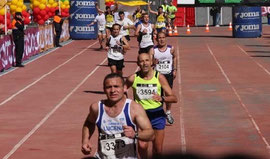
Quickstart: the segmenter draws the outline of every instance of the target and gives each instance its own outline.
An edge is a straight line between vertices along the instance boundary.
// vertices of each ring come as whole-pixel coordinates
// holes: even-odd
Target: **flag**
[[[143,5],[147,5],[148,3],[142,0],[121,0],[117,1],[118,3],[123,5],[130,6],[136,6]]]

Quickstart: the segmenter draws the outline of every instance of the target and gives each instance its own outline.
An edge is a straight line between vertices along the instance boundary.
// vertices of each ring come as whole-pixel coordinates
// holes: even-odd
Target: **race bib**
[[[111,48],[112,53],[116,54],[117,53],[121,53],[122,51],[122,47],[120,47],[117,45],[115,45],[115,46]]]
[[[136,92],[139,98],[142,99],[152,99],[152,98],[154,94],[157,94],[157,84],[137,84],[137,87]]]
[[[145,34],[147,35],[143,35],[142,38],[142,42],[147,42],[152,41],[152,37],[151,34]]]
[[[127,150],[128,152],[128,146],[130,143],[129,139],[126,137],[122,137],[113,139],[100,140],[101,150],[102,153],[108,156],[120,154],[125,153]]]
[[[105,30],[105,26],[103,25],[101,26],[99,26],[99,31],[101,31]]]
[[[161,27],[165,27],[166,26],[164,22],[157,22],[156,25],[156,27],[161,28]]]
[[[106,25],[108,27],[113,27],[111,26],[115,23],[113,22],[107,22]]]
[[[170,62],[171,61],[159,61],[159,62],[156,66],[156,70],[162,73],[170,73],[171,71],[172,66]]]

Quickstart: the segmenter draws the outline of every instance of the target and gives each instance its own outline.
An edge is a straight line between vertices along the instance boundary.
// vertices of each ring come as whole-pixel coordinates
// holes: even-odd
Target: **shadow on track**
[[[97,94],[106,94],[102,91],[84,91],[84,93],[88,93]]]

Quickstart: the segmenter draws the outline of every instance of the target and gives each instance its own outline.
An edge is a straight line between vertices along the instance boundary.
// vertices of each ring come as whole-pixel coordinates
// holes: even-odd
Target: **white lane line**
[[[107,58],[105,58],[96,68],[81,81],[69,94],[52,109],[37,125],[26,135],[16,144],[8,154],[3,157],[3,159],[8,159],[12,154],[16,152],[19,147],[23,145],[22,144],[36,132],[49,118],[58,108],[62,106],[62,104],[66,102],[69,97],[83,84],[84,84],[86,80],[88,80],[89,77],[94,74],[99,67],[106,62]]]
[[[251,114],[241,98],[239,94],[233,86],[230,81],[228,77],[220,64],[213,53],[213,52],[210,48],[208,44],[206,44],[209,51],[212,56],[217,64],[219,68],[223,74],[233,91],[236,96],[238,99],[241,105],[246,112],[246,113],[248,116],[251,122],[255,128],[257,132],[265,144],[266,146],[267,151],[268,149],[268,153],[270,153],[270,147],[269,143],[264,136],[261,131],[253,116]]]
[[[53,48],[53,49],[47,52],[45,50],[45,53],[42,52],[36,55],[37,56],[39,57],[36,57],[22,64],[26,65],[38,59],[51,53],[60,48],[58,48],[57,46],[57,48]],[[0,74],[0,77],[12,72],[17,69],[19,68],[16,67],[10,70],[5,70],[5,72]],[[64,46],[69,44],[74,41],[72,40],[63,45]],[[41,54],[43,55],[40,55]]]
[[[85,51],[97,43],[99,41],[97,41],[92,44],[88,46],[88,47],[81,51],[77,54],[72,57],[63,63],[59,65],[55,68],[49,72],[43,75],[35,81],[25,87],[17,92],[17,93],[14,94],[2,102],[0,103],[0,107],[7,103],[7,102],[11,100],[15,97],[29,88],[34,85],[41,80],[47,76],[54,72],[58,69],[72,60],[83,53]]]
[[[243,48],[238,45],[237,46],[238,48],[251,59],[252,59],[253,63],[254,62],[261,68],[269,75],[270,75],[270,73],[266,68],[256,61],[251,57],[250,56]]]
[[[185,132],[184,119],[183,115],[184,115],[183,109],[184,101],[183,103],[182,87],[181,75],[180,62],[180,56],[179,47],[177,44],[177,57],[178,65],[177,63],[178,77],[179,92],[179,96],[180,100],[179,98],[180,108],[179,106],[180,114],[180,124],[181,140],[181,151],[182,153],[186,153],[186,139]]]

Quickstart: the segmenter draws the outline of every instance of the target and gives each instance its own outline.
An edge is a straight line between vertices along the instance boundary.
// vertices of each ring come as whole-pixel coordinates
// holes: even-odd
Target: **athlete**
[[[177,10],[176,6],[174,6],[172,1],[171,1],[169,6],[167,8],[167,16],[168,26],[174,28],[175,27],[174,23],[175,19],[175,14],[177,11]]]
[[[106,95],[107,99],[91,104],[89,109],[89,113],[84,123],[82,131],[82,146],[81,151],[86,155],[93,153],[92,150],[93,146],[91,142],[91,138],[95,131],[95,127],[97,126],[99,135],[97,152],[94,157],[101,158],[107,158],[114,159],[118,158],[133,159],[137,158],[136,145],[136,140],[145,141],[151,141],[154,137],[154,133],[149,120],[142,106],[131,100],[126,98],[124,94],[125,90],[123,77],[118,74],[113,73],[106,76],[103,82],[103,88]]]
[[[173,87],[173,80],[175,79],[177,71],[177,59],[175,54],[175,50],[173,46],[169,45],[167,45],[166,36],[167,35],[163,32],[159,32],[157,35],[157,46],[154,47],[154,56],[156,67],[155,67],[157,71],[164,75],[171,88]],[[171,114],[171,103],[166,103],[166,109],[167,121],[169,124],[173,124],[174,122],[174,120]]]
[[[102,11],[98,6],[98,3],[95,3],[96,8],[98,12],[101,12],[105,14],[106,24],[106,34],[107,38],[109,38],[111,34],[112,29],[112,25],[115,23],[114,18],[114,14],[118,9],[118,3],[119,2],[115,1],[115,5],[113,10],[112,11],[110,6],[106,6],[106,11]]]
[[[92,25],[96,23],[98,24],[98,37],[100,45],[100,49],[103,49],[103,45],[102,43],[105,39],[106,41],[106,32],[105,28],[106,22],[104,13],[100,11],[98,11],[98,15],[95,17],[94,21],[89,24],[88,25],[88,26]]]
[[[141,20],[143,12],[144,13],[146,12],[140,8],[142,7],[138,6],[137,7],[133,14],[133,18],[135,26],[136,29],[138,25],[142,23]]]
[[[148,5],[149,12],[154,14],[158,17],[156,17],[156,22],[155,27],[157,31],[157,32],[161,32],[161,31],[166,33],[166,16],[164,12],[163,11],[163,7],[161,6],[158,7],[158,11],[157,12],[152,10],[150,6],[150,2]]]
[[[130,49],[130,47],[125,37],[119,34],[120,32],[121,26],[118,24],[113,24],[112,29],[112,36],[111,34],[108,40],[107,39],[106,49],[108,52],[108,64],[110,67],[112,73],[117,73],[121,75],[123,74],[122,70],[124,67],[124,55],[126,52],[126,51]]]
[[[116,21],[116,23],[121,25],[120,35],[125,36],[125,38],[128,40],[126,41],[130,41],[130,38],[129,29],[134,29],[134,24],[130,19],[125,17],[125,15],[123,11],[120,11],[119,14],[120,19]]]
[[[163,75],[156,71],[152,67],[152,61],[148,53],[142,53],[138,55],[137,63],[140,68],[140,70],[134,74],[128,77],[126,82],[127,88],[132,87],[133,89],[133,94],[136,102],[142,105],[145,110],[154,130],[155,138],[152,143],[153,147],[153,155],[161,154],[162,153],[164,137],[165,133],[166,117],[165,113],[163,109],[163,102],[170,103],[177,103],[177,98],[173,93],[166,79]],[[148,142],[143,142],[139,141],[139,153],[141,158],[147,158]],[[162,96],[161,89],[164,91],[165,96]]]
[[[150,53],[148,54],[153,55],[153,45],[154,47],[153,35],[155,31],[154,25],[149,22],[149,15],[147,13],[143,13],[142,16],[142,23],[138,25],[137,29],[136,30],[135,34],[138,38],[139,46],[139,53]],[[151,57],[152,59],[152,56]]]

